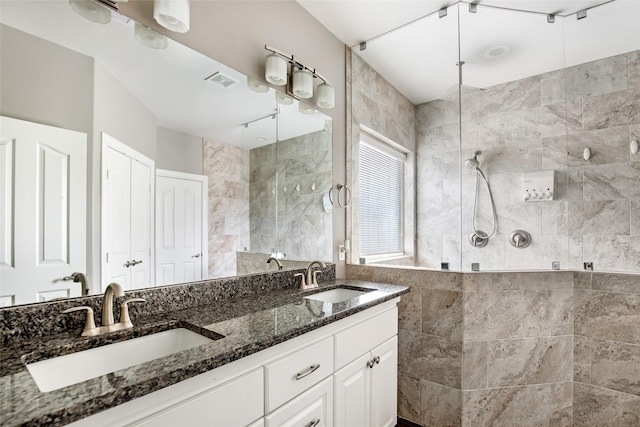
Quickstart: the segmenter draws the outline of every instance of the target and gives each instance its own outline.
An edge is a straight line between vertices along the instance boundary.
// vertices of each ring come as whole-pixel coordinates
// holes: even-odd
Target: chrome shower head
[[[474,151],[474,157],[470,159],[466,159],[464,163],[465,166],[471,169],[478,169],[480,165],[480,164],[477,158],[481,153],[480,151],[476,151],[475,153]]]

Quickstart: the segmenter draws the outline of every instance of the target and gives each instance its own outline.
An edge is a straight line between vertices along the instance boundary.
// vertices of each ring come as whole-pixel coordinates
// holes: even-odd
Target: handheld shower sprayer
[[[472,246],[479,248],[486,246],[490,238],[494,235],[497,230],[497,216],[490,186],[486,177],[480,168],[480,164],[477,157],[481,155],[481,151],[474,151],[474,158],[464,160],[465,167],[476,170],[476,179],[474,205],[473,209],[472,224],[473,230],[469,237],[469,241]],[[487,234],[485,231],[479,230],[476,224],[477,212],[479,193],[479,183],[481,178],[486,183],[493,216],[493,227],[491,233]]]
[[[478,169],[479,167],[479,162],[477,158],[482,153],[479,150],[474,152],[474,157],[470,159],[466,159],[464,163],[465,166],[471,169]]]

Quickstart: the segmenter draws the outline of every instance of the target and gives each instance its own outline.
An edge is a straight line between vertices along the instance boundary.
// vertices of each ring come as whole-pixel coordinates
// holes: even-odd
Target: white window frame
[[[411,196],[407,191],[406,185],[408,169],[410,166],[410,151],[398,144],[372,131],[361,129],[358,143],[361,147],[363,144],[373,149],[381,152],[402,162],[402,170],[400,204],[400,213],[399,213],[401,225],[400,238],[402,249],[401,251],[370,255],[359,253],[360,263],[373,263],[378,261],[395,259],[403,257],[407,255],[406,238],[407,222],[406,205],[406,198]],[[358,167],[360,167],[360,158],[358,158]],[[362,229],[360,229],[360,238],[362,238]]]

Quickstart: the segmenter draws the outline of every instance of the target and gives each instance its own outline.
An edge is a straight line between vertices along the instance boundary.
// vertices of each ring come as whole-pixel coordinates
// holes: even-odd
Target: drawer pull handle
[[[297,374],[295,378],[297,379],[295,380],[299,380],[309,375],[315,371],[320,367],[320,364],[315,364],[311,366],[310,367],[310,368],[303,372]]]
[[[308,427],[315,427],[320,423],[320,419],[318,419],[320,418],[316,419],[310,422],[307,426]]]

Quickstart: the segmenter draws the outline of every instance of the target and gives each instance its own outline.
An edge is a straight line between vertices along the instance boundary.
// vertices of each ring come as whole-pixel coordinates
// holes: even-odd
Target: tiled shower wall
[[[640,271],[640,154],[630,154],[629,141],[640,138],[640,51],[605,59],[488,88],[462,101],[461,136],[456,102],[434,101],[417,107],[417,160],[418,196],[417,241],[418,266],[439,267],[442,260],[450,262],[452,268],[469,269],[471,262],[479,262],[482,270],[549,269],[553,261],[559,261],[562,268],[579,269],[585,261],[593,262],[596,270]],[[480,163],[489,179],[497,208],[498,232],[486,248],[476,249],[466,242],[471,229],[476,172],[466,168],[460,169],[462,161],[473,156],[474,150],[481,150]],[[556,170],[556,199],[551,202],[523,202],[521,192],[522,172]],[[514,249],[507,241],[507,235],[518,228],[528,230],[534,239],[527,249]],[[488,232],[492,228],[487,192],[482,188],[479,228]],[[582,151],[588,146],[593,154],[589,161],[582,160]],[[460,206],[460,172],[462,172],[462,206]],[[460,264],[461,249],[464,266]]]
[[[548,425],[553,426],[640,426],[640,276],[600,273],[546,272],[508,273],[451,273],[414,269],[347,265],[347,278],[400,284],[411,287],[411,293],[402,297],[399,309],[399,416],[424,426]]]
[[[208,262],[209,270],[209,278],[236,276],[236,252],[240,251],[249,246],[249,171],[248,152],[238,147],[211,141],[205,139],[203,145],[204,173],[208,178],[208,212],[209,258]]]
[[[324,194],[331,188],[332,183],[331,130],[323,130],[250,150],[250,186],[251,204],[250,208],[251,252],[272,253],[276,245],[276,198],[274,192],[276,185],[276,166],[278,173],[278,196],[277,200],[278,234],[277,250],[287,254],[287,258],[307,260],[316,259],[327,261],[332,259],[331,243],[332,239],[332,222],[331,213],[324,210],[322,199]],[[276,164],[276,145],[277,147],[277,167]]]

